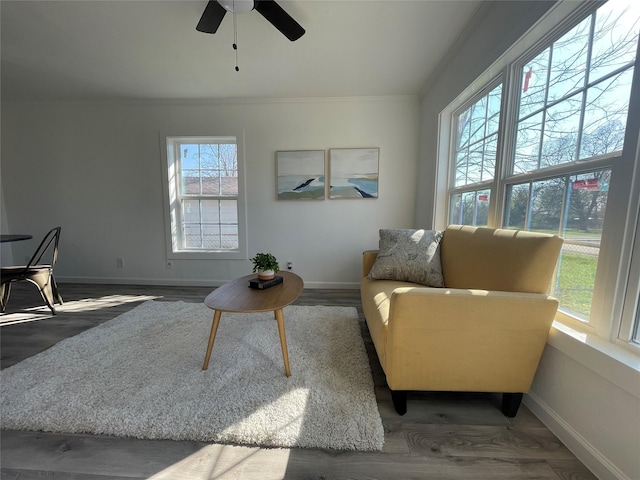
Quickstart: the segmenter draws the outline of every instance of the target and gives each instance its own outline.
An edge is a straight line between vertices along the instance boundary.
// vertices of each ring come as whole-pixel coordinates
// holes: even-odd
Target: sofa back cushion
[[[563,241],[559,236],[524,231],[455,225],[451,225],[445,230],[441,245],[441,259],[444,281],[447,288],[472,289],[536,293],[547,293]]]

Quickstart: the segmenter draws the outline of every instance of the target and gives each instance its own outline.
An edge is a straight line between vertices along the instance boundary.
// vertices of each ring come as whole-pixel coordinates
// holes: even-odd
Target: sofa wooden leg
[[[523,397],[523,393],[503,393],[502,400],[502,406],[501,410],[505,416],[511,418],[515,417],[517,413]]]
[[[407,391],[397,391],[391,390],[391,395],[393,404],[396,411],[399,415],[404,415],[407,410]]]

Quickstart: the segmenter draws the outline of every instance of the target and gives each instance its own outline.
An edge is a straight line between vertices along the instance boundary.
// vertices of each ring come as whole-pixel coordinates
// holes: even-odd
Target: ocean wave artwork
[[[324,200],[325,196],[325,150],[310,150],[308,151],[277,151],[277,200]]]
[[[378,178],[379,148],[351,148],[349,149],[330,149],[330,178],[329,187],[331,199],[346,198],[360,198],[373,199],[378,198]]]

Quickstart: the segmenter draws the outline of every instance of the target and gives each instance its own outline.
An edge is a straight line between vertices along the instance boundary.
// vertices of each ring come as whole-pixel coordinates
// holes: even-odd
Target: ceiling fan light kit
[[[218,3],[229,12],[234,13],[247,13],[254,9],[254,0],[218,0]]]
[[[237,62],[237,28],[234,15],[248,12],[255,10],[259,13],[277,29],[291,41],[295,41],[305,34],[305,29],[297,22],[281,7],[273,0],[210,0],[207,4],[203,13],[196,27],[196,30],[204,33],[215,34],[227,12],[231,12],[234,17],[234,40],[233,47],[236,52],[236,64]],[[237,64],[235,68],[239,72]]]

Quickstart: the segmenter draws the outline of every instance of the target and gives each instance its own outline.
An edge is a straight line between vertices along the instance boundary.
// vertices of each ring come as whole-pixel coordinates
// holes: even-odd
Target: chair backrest
[[[451,288],[537,293],[547,294],[563,241],[560,236],[524,231],[455,225],[451,225],[445,230],[441,246],[441,260],[444,279],[446,287]]]
[[[55,227],[48,232],[45,236],[29,261],[27,268],[37,265],[42,264],[42,261],[46,254],[51,254],[50,262],[45,263],[53,268],[57,260],[58,254],[58,247],[61,230],[61,227]]]

